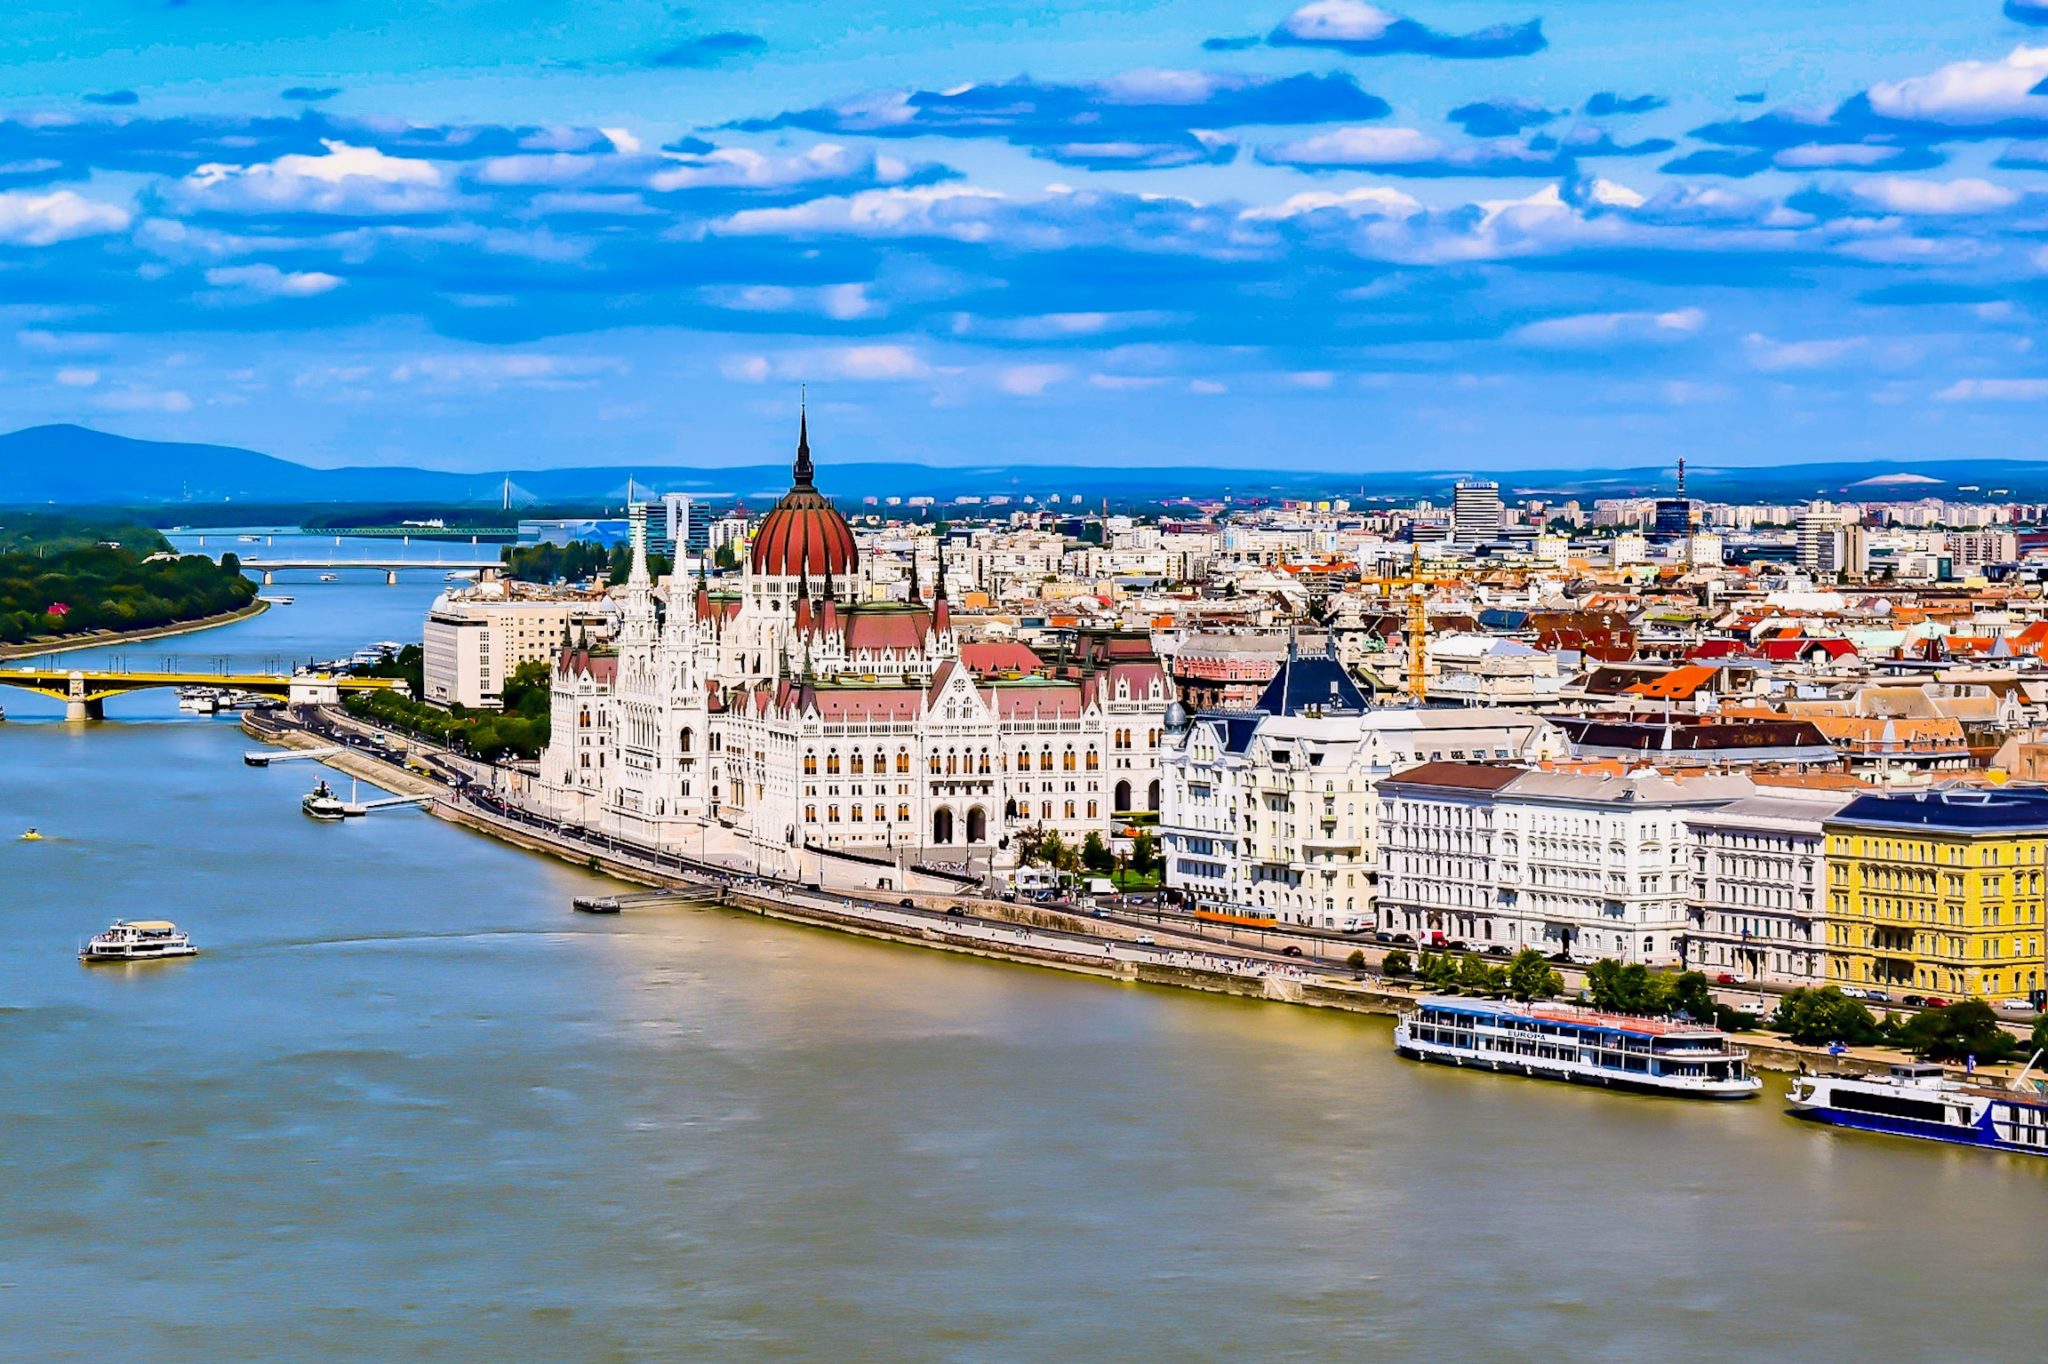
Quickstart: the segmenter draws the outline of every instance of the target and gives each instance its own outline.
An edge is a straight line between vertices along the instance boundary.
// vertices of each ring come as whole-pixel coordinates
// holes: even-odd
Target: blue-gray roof
[[[2034,788],[1971,789],[1934,790],[1858,796],[1827,822],[1831,824],[1849,824],[1930,831],[1985,832],[2048,830],[2048,790]]]
[[[1255,709],[1273,715],[1296,715],[1307,711],[1362,712],[1370,708],[1367,698],[1340,662],[1326,654],[1310,655],[1291,654],[1259,698]]]

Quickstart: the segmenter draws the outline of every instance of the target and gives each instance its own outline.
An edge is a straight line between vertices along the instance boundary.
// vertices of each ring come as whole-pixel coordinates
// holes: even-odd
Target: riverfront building
[[[1365,695],[1334,658],[1292,651],[1252,711],[1201,712],[1173,730],[1162,761],[1165,775],[1160,834],[1170,882],[1207,906],[1271,916],[1280,923],[1347,931],[1373,923],[1378,897],[1378,784],[1397,771],[1434,759],[1532,762],[1561,756],[1565,740],[1550,722],[1524,711],[1486,709],[1371,708]]]
[[[805,422],[800,434],[792,488],[761,521],[735,586],[677,575],[662,611],[646,563],[645,507],[632,509],[633,558],[612,656],[563,650],[556,670],[550,744],[541,759],[536,798],[557,817],[676,850],[741,852],[763,867],[795,872],[819,851],[855,853],[880,862],[987,871],[1023,828],[1055,831],[1071,842],[1115,831],[1115,817],[1159,808],[1159,750],[1171,686],[1145,635],[1085,631],[1063,661],[978,675],[963,663],[941,559],[928,601],[913,566],[903,600],[863,598],[861,552],[848,522],[817,488]]]
[[[1825,822],[1829,897],[1829,983],[1908,990],[1948,997],[2027,998],[2044,987],[2044,872],[2048,872],[2048,792],[2037,789],[1948,789],[1859,796]]]
[[[496,580],[468,590],[439,594],[428,610],[422,637],[424,699],[442,707],[460,705],[470,709],[498,709],[503,688],[515,669],[528,662],[552,662],[567,640],[579,637],[590,643],[609,637],[612,620],[603,603],[585,596],[556,594]]]
[[[1712,775],[1674,779],[1645,768],[1617,776],[1441,761],[1398,773],[1380,784],[1381,926],[1427,948],[1459,943],[1474,948],[1535,949],[1663,966],[1679,962],[1687,928],[1692,866],[1686,817],[1752,795],[1754,788],[1745,777]]]
[[[1813,987],[1827,984],[1825,918],[1827,903],[1824,821],[1853,799],[1853,792],[1769,786],[1750,797],[1688,814],[1686,821],[1693,845],[1691,923],[1685,956],[1688,965],[1712,974],[1732,974],[1747,980]]]

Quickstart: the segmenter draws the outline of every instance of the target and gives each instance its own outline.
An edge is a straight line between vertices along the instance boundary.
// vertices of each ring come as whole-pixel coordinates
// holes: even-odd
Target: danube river
[[[592,920],[568,909],[597,880],[407,810],[318,826],[295,810],[309,767],[244,768],[231,722],[179,717],[168,697],[113,700],[106,725],[66,728],[53,705],[0,689],[0,913],[0,1357],[25,1360],[818,1358],[823,1359],[2037,1359],[2048,1331],[2031,1272],[2048,1218],[2048,1163],[1808,1129],[1783,1115],[1779,1084],[1755,1105],[1696,1106],[1417,1067],[1392,1057],[1386,1022],[1117,985],[873,943],[718,912],[650,911]],[[285,583],[296,605],[146,651],[251,664],[412,637],[439,574]],[[205,954],[148,968],[81,968],[76,944],[113,917],[160,915],[191,929]]]

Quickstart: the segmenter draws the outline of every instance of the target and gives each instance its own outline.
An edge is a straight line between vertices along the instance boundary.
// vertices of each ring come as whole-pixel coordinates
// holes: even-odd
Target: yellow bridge
[[[342,693],[387,690],[410,693],[401,679],[300,672],[288,674],[86,670],[24,667],[14,669],[0,668],[0,685],[15,686],[66,702],[66,720],[79,721],[103,719],[106,698],[146,689],[168,687],[203,687],[279,696],[294,705],[335,703]]]

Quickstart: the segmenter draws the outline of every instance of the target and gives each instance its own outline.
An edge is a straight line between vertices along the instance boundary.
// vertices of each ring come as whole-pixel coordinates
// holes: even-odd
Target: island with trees
[[[51,513],[0,511],[0,647],[74,644],[105,635],[145,632],[232,616],[252,608],[258,590],[231,553],[217,564],[204,555],[178,555],[160,534],[148,526]]]

